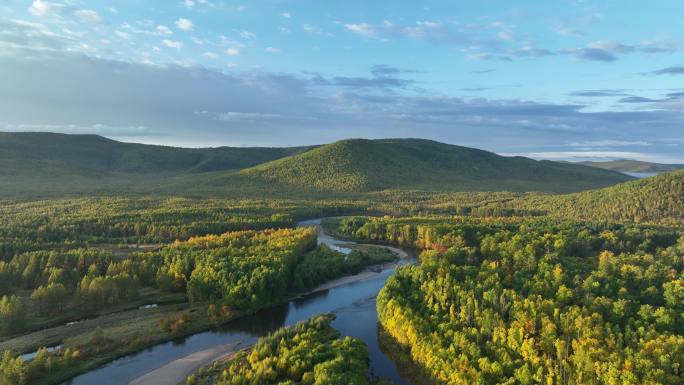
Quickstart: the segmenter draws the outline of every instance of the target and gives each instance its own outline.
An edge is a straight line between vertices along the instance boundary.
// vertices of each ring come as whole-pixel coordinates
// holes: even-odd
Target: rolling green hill
[[[534,160],[521,157],[504,157],[485,151],[418,139],[346,140],[322,146],[287,148],[235,148],[227,147],[192,149],[124,143],[92,135],[71,135],[40,133],[0,133],[0,197],[42,197],[91,194],[148,193],[203,196],[240,196],[292,194],[361,193],[391,189],[437,191],[521,191],[572,192],[612,185],[632,179],[620,173],[574,164]]]
[[[117,173],[132,174],[145,174],[160,173],[167,174],[190,173],[240,169],[304,151],[309,147],[289,148],[246,148],[224,147],[192,149],[119,142],[95,135],[71,135],[48,133],[0,133],[0,175],[19,177],[38,175],[55,176],[63,175],[100,176]]]
[[[309,151],[249,168],[234,174],[215,177],[211,182],[216,185],[239,183],[245,186],[267,186],[280,189],[337,192],[352,192],[375,191],[386,189],[400,189],[450,191],[526,191],[569,192],[607,186],[632,179],[620,173],[578,165],[547,161],[538,161],[521,157],[504,157],[486,151],[417,139],[401,139],[367,140],[355,139],[342,141],[319,147]]]
[[[684,164],[664,164],[633,160],[625,159],[618,160],[601,162],[594,162],[588,161],[584,162],[580,162],[580,164],[603,169],[631,173],[660,173],[684,169]]]
[[[43,197],[100,193],[123,193],[137,191],[175,176],[220,171],[240,169],[305,151],[311,147],[285,148],[247,148],[225,147],[192,149],[118,142],[96,135],[72,135],[49,133],[0,133],[0,197]]]
[[[638,180],[620,184],[611,187],[565,195],[555,196],[531,195],[513,202],[513,207],[530,209],[545,210],[552,216],[588,220],[613,222],[653,223],[680,226],[684,224],[684,170],[661,174],[651,178]]]

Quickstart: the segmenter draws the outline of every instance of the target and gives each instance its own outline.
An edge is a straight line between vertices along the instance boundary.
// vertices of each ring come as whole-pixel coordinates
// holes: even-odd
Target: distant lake
[[[653,177],[654,176],[658,175],[658,173],[652,172],[635,173],[629,172],[623,172],[626,174],[640,179]]]

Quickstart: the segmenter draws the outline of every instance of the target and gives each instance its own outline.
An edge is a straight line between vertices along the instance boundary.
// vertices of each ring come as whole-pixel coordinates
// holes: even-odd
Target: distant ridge
[[[145,193],[233,196],[254,194],[327,193],[345,194],[393,189],[436,191],[519,191],[572,192],[608,186],[633,179],[621,173],[575,164],[536,160],[520,157],[505,157],[486,151],[420,139],[345,140],[321,146],[282,148],[242,148],[226,147],[195,149],[124,143],[93,135],[70,135],[46,133],[0,133],[0,197],[51,196],[88,194]]]
[[[660,173],[684,169],[684,164],[664,164],[633,160],[625,159],[621,159],[619,160],[597,162],[587,161],[578,163],[585,165],[598,168],[628,173]]]
[[[236,174],[216,178],[212,181],[217,185],[239,182],[244,185],[263,186],[279,189],[332,192],[362,192],[389,189],[402,189],[444,191],[526,191],[569,192],[608,186],[633,179],[617,172],[597,169],[581,165],[547,161],[538,161],[521,157],[505,157],[486,151],[420,139],[386,139],[378,140],[350,139],[315,148],[309,151],[242,170]]]
[[[137,174],[165,173],[170,174],[203,172],[240,169],[305,151],[312,147],[280,148],[255,148],[225,147],[193,149],[119,142],[96,135],[74,135],[50,133],[0,133],[0,175],[22,176],[26,173],[56,175],[84,175],[103,176],[114,173]]]

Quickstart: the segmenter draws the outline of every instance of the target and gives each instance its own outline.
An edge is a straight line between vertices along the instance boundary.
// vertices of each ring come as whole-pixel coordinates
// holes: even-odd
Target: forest
[[[684,238],[678,230],[546,220],[450,220],[348,218],[334,223],[341,232],[357,238],[414,246],[423,249],[419,265],[400,268],[388,281],[378,296],[378,314],[382,327],[390,342],[387,349],[416,367],[421,384],[682,384],[684,361]]]
[[[208,329],[284,301],[328,281],[394,259],[394,255],[376,248],[357,248],[346,256],[317,243],[315,229],[296,227],[299,220],[333,216],[322,224],[330,235],[422,251],[418,265],[400,268],[377,297],[383,347],[422,376],[426,384],[510,383],[575,384],[675,384],[682,381],[683,243],[681,222],[682,172],[676,172],[609,188],[566,195],[503,192],[471,193],[390,190],[342,197],[261,199],[107,196],[0,202],[0,352],[0,379],[8,384],[52,385],[146,347]],[[36,352],[31,359],[20,358],[21,353]],[[159,307],[144,310],[149,303]]]
[[[3,284],[0,311],[1,335],[10,336],[33,328],[48,326],[39,322],[46,316],[56,316],[70,309],[77,318],[95,314],[98,309],[134,302],[143,290],[153,290],[158,293],[180,293],[189,300],[190,307],[157,320],[147,334],[139,330],[120,339],[113,339],[101,330],[88,334],[88,339],[78,338],[66,341],[64,349],[53,353],[43,349],[28,363],[6,350],[0,368],[0,374],[19,384],[55,383],[83,366],[107,360],[114,354],[135,350],[153,343],[199,331],[253,311],[284,301],[290,296],[342,275],[354,274],[367,266],[392,260],[394,255],[380,250],[354,250],[347,256],[316,244],[316,231],[311,226],[291,229],[265,230],[248,230],[191,238],[185,241],[176,241],[156,251],[135,253],[122,257],[97,249],[70,249],[20,253],[7,262],[0,262],[0,275]]]

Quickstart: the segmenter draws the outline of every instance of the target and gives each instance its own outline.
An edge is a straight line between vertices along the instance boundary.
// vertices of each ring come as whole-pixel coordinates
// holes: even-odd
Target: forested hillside
[[[100,177],[115,173],[148,174],[165,173],[170,174],[203,172],[241,169],[307,150],[307,147],[295,148],[255,148],[223,147],[194,149],[120,142],[95,135],[72,135],[48,133],[0,133],[0,177],[55,177],[63,175],[77,175],[95,177]]]
[[[0,133],[0,197],[14,199],[91,195],[154,194],[180,196],[251,197],[257,194],[277,197],[294,194],[307,198],[310,194],[334,192],[338,195],[392,189],[436,191],[524,191],[569,192],[607,186],[632,179],[622,174],[580,165],[502,156],[480,150],[415,139],[361,140],[347,140],[319,147],[271,148],[245,148],[225,147],[194,149],[123,143],[93,135],[72,135],[41,133]]]
[[[485,151],[426,140],[410,139],[364,140],[358,139],[336,142],[295,156],[284,158],[241,171],[238,175],[212,180],[217,184],[238,180],[243,183],[307,191],[351,192],[376,191],[386,189],[401,189],[447,191],[530,191],[567,192],[607,186],[632,179],[622,174],[578,165],[546,161],[538,161],[521,157],[504,157]]]
[[[71,135],[47,133],[0,133],[0,196],[9,198],[48,197],[70,195],[103,194],[139,192],[146,187],[153,186],[170,177],[189,174],[241,169],[304,151],[309,148],[250,148],[224,147],[197,149],[170,147],[119,142],[95,135]]]
[[[653,223],[672,225],[682,225],[684,218],[684,171],[676,171],[659,175],[655,177],[630,182],[598,190],[587,191],[568,195],[552,196],[530,195],[518,200],[513,201],[513,207],[542,210],[555,217],[559,217],[590,220],[616,222]]]

